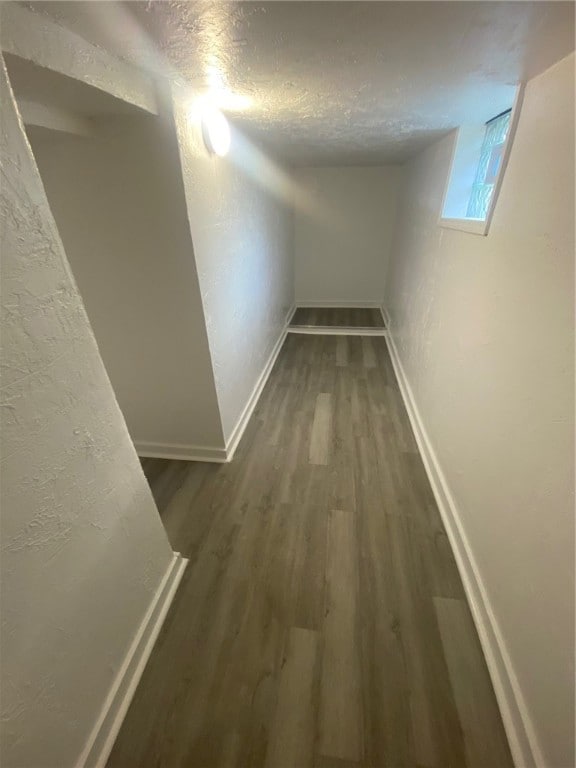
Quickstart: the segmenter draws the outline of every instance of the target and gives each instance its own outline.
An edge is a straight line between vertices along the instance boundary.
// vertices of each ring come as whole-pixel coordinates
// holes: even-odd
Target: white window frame
[[[488,233],[509,159],[520,114],[524,91],[524,83],[519,83],[511,110],[510,124],[499,170],[494,187],[486,218],[482,220],[463,217],[454,218],[444,217],[443,213],[448,196],[456,157],[460,128],[456,129],[454,135],[451,158],[443,197],[438,220],[438,225],[443,228],[457,230],[477,235],[486,236]]]

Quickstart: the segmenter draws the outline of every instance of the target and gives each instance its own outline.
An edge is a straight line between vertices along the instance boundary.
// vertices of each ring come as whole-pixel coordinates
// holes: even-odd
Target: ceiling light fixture
[[[212,107],[207,107],[203,110],[202,119],[202,132],[205,145],[209,152],[220,157],[227,155],[230,148],[231,139],[229,123],[223,113],[217,109]]]

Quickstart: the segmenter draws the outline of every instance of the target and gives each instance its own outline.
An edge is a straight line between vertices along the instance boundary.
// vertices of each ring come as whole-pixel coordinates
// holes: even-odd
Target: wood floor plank
[[[494,705],[494,692],[482,656],[469,608],[463,600],[444,598],[434,598],[436,611],[450,678],[453,688],[463,730],[467,765],[471,768],[486,768],[491,766],[510,765],[511,757],[502,724]]]
[[[318,632],[294,627],[289,630],[286,653],[279,679],[276,710],[266,756],[266,768],[306,768],[313,765],[314,728],[313,697],[314,674],[316,662],[318,642]]]
[[[289,325],[296,326],[352,327],[373,328],[380,328],[385,326],[381,311],[377,308],[334,308],[298,307]]]
[[[315,761],[314,768],[361,768],[361,764],[352,761],[319,755],[317,755]]]
[[[336,340],[337,345],[336,358],[336,365],[342,367],[346,367],[348,363],[347,336],[338,336]]]
[[[295,586],[297,600],[296,604],[295,623],[299,626],[314,629],[320,629],[323,621],[324,614],[326,582],[325,577],[325,565],[327,541],[328,510],[327,505],[327,486],[329,479],[329,469],[322,466],[311,468],[300,468],[296,480],[298,488],[296,497],[298,537],[297,554],[299,566],[298,582]]]
[[[372,337],[364,336],[362,338],[363,364],[365,368],[374,368],[377,366],[377,362],[372,341]]]
[[[340,758],[344,760],[361,761],[363,756],[362,737],[362,709],[360,665],[357,626],[358,581],[355,525],[353,513],[339,510],[331,510],[329,518],[326,575],[327,590],[323,637],[318,753],[323,756]]]
[[[109,759],[109,768],[263,768],[285,741],[276,731],[284,719],[287,733],[313,733],[313,755],[296,759],[320,768],[463,768],[484,759],[486,766],[511,767],[510,755],[491,734],[503,731],[482,653],[473,629],[439,603],[441,597],[461,601],[465,594],[409,423],[384,338],[348,336],[288,335],[231,463],[222,464],[146,459],[143,465],[173,548],[191,559]],[[287,685],[286,640],[294,630],[317,639],[311,685],[302,670],[310,668],[310,651],[305,640]],[[351,309],[346,321],[367,319]],[[297,705],[291,684],[302,683]],[[472,704],[462,697],[480,690]],[[480,731],[491,733],[478,745]]]
[[[393,579],[399,596],[398,616],[402,633],[410,693],[410,712],[415,758],[418,765],[427,766],[445,765],[456,766],[465,764],[463,743],[456,705],[454,701],[443,656],[441,639],[435,622],[433,598],[424,568],[420,551],[415,548],[419,540],[412,535],[411,521],[400,516],[387,516],[386,523],[392,558]]]
[[[277,418],[271,419],[272,425],[270,431],[269,445],[276,446],[289,439],[291,433],[287,428],[287,417],[288,410],[292,405],[292,400],[290,391],[285,387],[278,391],[275,401]]]
[[[310,440],[309,458],[310,464],[325,465],[329,464],[329,459],[331,436],[332,408],[332,395],[329,393],[322,392],[317,395]]]
[[[303,425],[304,417],[302,412],[298,411],[295,415],[295,421],[290,432],[290,442],[286,450],[280,489],[280,503],[288,503],[294,500],[295,494],[295,475],[298,465],[299,460],[305,449],[305,445],[303,435]]]
[[[400,608],[401,598],[394,571],[393,551],[386,514],[371,515],[371,499],[379,497],[378,456],[371,450],[372,442],[367,437],[355,440],[355,458],[354,462],[356,495],[355,499],[360,558],[360,623],[361,629],[365,743],[367,764],[371,766],[397,766],[401,768],[411,768],[415,765],[413,732],[410,713],[411,693]]]

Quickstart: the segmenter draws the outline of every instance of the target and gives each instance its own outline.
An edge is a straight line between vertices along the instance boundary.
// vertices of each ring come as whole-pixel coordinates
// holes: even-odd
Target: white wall
[[[128,62],[120,49],[114,54],[108,52],[105,46],[92,44],[74,32],[51,20],[43,7],[41,13],[27,9],[14,1],[0,5],[0,45],[3,51],[33,62],[52,71],[74,78],[112,95],[124,102],[135,105],[144,110],[156,114],[157,107],[153,80],[139,67]]]
[[[116,118],[100,122],[92,139],[35,129],[28,130],[51,207],[118,400],[137,447],[170,446],[173,450],[191,445],[223,448],[223,437],[189,225],[175,134],[168,118],[163,124],[158,117]]]
[[[449,168],[452,137],[445,138],[409,163],[407,184],[386,292],[386,305],[391,315],[393,336],[427,431],[456,502],[463,528],[483,581],[547,765],[563,768],[574,764],[574,180],[574,58],[570,56],[528,84],[512,151],[488,237],[438,228],[437,221]]]
[[[295,180],[313,204],[298,208],[295,217],[295,280],[296,302],[330,302],[346,304],[368,301],[380,304],[393,235],[401,170],[398,166],[380,167],[346,167],[302,168],[295,171]]]
[[[234,134],[230,156],[223,158],[208,155],[203,143],[197,120],[190,116],[191,101],[186,90],[174,87],[173,98],[189,216],[225,439],[229,443],[241,415],[272,351],[283,331],[287,315],[293,303],[293,262],[291,201],[277,197],[274,190],[285,194],[288,184],[281,169],[272,169],[258,150],[243,142],[241,136]]]
[[[19,123],[1,59],[0,92],[2,104],[1,156],[2,294],[2,463],[2,562],[2,765],[65,768],[76,763],[136,631],[172,559],[172,553],[108,379],[61,244],[23,129]]]

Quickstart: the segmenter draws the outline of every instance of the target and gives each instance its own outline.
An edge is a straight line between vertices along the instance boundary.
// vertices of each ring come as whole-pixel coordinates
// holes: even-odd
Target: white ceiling
[[[184,76],[195,92],[211,87],[227,103],[234,94],[230,110],[247,133],[296,164],[364,164],[400,162],[458,124],[486,119],[509,107],[510,87],[520,79],[534,76],[574,49],[574,5],[570,2],[153,2],[142,3],[78,2],[46,2],[30,4],[91,40],[147,67]]]

